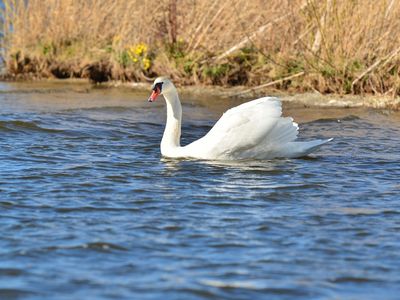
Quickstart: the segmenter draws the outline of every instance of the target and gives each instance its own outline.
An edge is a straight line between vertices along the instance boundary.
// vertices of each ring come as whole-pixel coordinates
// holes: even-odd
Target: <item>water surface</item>
[[[378,299],[397,299],[400,292],[400,182],[399,113],[359,109],[318,109],[284,106],[284,114],[293,116],[300,124],[301,139],[336,138],[309,158],[238,162],[234,163],[162,159],[158,150],[165,119],[164,100],[149,104],[145,100],[149,94],[120,89],[93,89],[85,85],[41,84],[0,84],[0,299]],[[184,112],[183,145],[206,133],[224,110],[239,103],[221,99],[198,99],[187,94],[182,98]]]

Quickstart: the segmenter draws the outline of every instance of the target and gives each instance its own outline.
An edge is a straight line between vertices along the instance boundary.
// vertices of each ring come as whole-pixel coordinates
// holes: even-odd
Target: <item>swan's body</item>
[[[281,102],[275,97],[266,97],[248,102],[228,110],[223,115],[206,135],[198,140],[186,146],[180,146],[182,109],[176,88],[168,79],[161,77],[155,80],[153,87],[153,92],[148,101],[154,101],[159,94],[163,95],[166,101],[167,109],[167,121],[161,144],[161,154],[166,157],[178,158],[182,157],[215,160],[269,159],[276,158],[293,158],[306,156],[330,140],[317,140],[305,142],[296,142],[298,131],[298,125],[289,117],[282,117]]]

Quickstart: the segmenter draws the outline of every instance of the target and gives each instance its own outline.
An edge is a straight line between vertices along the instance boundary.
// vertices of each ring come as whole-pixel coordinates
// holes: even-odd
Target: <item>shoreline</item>
[[[265,96],[272,96],[279,97],[282,102],[309,107],[332,108],[363,108],[384,109],[396,111],[400,111],[400,97],[395,98],[383,95],[350,95],[328,94],[322,94],[318,92],[295,92],[283,91],[275,89],[255,90],[247,86],[226,87],[211,85],[186,85],[176,84],[180,93],[195,96],[215,96],[220,98],[240,100],[250,100]],[[85,89],[96,88],[115,88],[130,89],[134,91],[144,92],[149,90],[151,83],[139,82],[133,82],[111,81],[100,83],[91,83],[88,79],[76,78],[65,79],[49,78],[48,79],[26,80],[7,80],[1,79],[0,83],[24,84],[41,85],[39,84],[72,85],[84,85]]]

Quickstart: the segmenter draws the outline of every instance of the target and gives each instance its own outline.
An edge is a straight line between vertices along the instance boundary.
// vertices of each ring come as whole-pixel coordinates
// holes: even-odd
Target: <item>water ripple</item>
[[[53,133],[57,133],[64,132],[61,130],[47,128],[39,126],[36,122],[30,121],[15,120],[11,120],[9,121],[0,121],[0,131],[7,131],[28,132],[33,132]]]
[[[302,299],[396,299],[399,292],[400,248],[399,201],[400,154],[398,116],[384,116],[378,112],[343,110],[337,117],[329,111],[318,113],[318,120],[300,124],[302,139],[334,137],[334,141],[307,159],[233,162],[169,159],[160,157],[159,143],[164,129],[165,111],[161,104],[150,105],[138,94],[137,100],[125,101],[123,93],[112,95],[98,91],[79,94],[80,100],[62,98],[62,92],[39,92],[36,100],[28,99],[29,91],[0,94],[0,190],[0,225],[3,230],[0,240],[1,268],[0,299],[57,299]],[[183,145],[206,134],[219,114],[210,107],[193,103],[184,106]],[[303,112],[309,121],[309,110],[296,110],[300,120]]]

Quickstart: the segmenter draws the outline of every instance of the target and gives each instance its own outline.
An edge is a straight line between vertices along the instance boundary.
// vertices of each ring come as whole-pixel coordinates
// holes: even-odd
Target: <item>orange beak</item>
[[[158,96],[159,96],[161,92],[159,88],[156,87],[152,92],[149,98],[148,99],[149,102],[151,102],[155,101]]]

